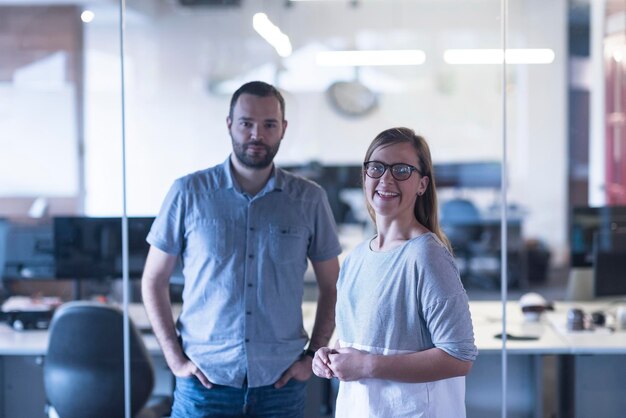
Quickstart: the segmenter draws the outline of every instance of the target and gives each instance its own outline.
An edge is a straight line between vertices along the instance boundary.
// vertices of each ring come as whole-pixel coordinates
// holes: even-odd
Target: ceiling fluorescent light
[[[282,32],[279,27],[273,24],[265,13],[256,13],[253,17],[253,27],[259,34],[262,37],[273,47],[274,47],[279,55],[284,58],[290,56],[292,52],[292,47],[288,36],[283,33]]]
[[[357,4],[361,2],[379,2],[388,1],[386,0],[290,0],[288,1],[293,3],[304,2],[325,2],[348,3]]]
[[[420,50],[371,50],[367,51],[326,51],[318,53],[316,59],[317,65],[324,66],[390,66],[413,65],[422,65],[425,61],[425,53]]]
[[[500,49],[449,49],[444,51],[444,61],[449,64],[503,64],[503,51]],[[555,54],[553,49],[506,49],[506,63],[511,64],[548,64],[553,62],[555,58]]]

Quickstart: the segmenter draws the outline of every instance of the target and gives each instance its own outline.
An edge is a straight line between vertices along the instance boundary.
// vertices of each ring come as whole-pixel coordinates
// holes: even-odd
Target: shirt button
[[[245,340],[246,343],[249,343],[250,340],[247,338]]]
[[[251,231],[254,231],[256,229],[253,227],[249,227],[250,232]]]
[[[251,315],[251,311],[247,311],[246,314],[247,315]]]
[[[251,259],[255,258],[254,257],[254,255],[253,254],[249,254],[248,258],[249,257]]]
[[[248,283],[248,287],[252,287],[254,285],[252,283]]]

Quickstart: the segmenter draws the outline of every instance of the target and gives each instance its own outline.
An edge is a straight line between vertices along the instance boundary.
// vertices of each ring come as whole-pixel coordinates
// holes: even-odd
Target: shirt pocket
[[[194,226],[191,231],[188,242],[188,247],[192,249],[204,249],[204,253],[210,258],[214,257],[221,258],[231,255],[233,251],[233,238],[234,232],[232,229],[232,221],[221,219],[201,219],[196,221]]]
[[[283,264],[301,261],[306,259],[308,239],[307,238],[306,228],[301,226],[270,224],[270,236],[269,251],[271,259],[278,264]]]

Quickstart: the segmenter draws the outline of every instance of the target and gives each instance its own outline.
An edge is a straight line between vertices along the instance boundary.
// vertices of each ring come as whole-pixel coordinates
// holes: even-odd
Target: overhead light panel
[[[298,2],[327,2],[346,3],[350,3],[357,4],[361,2],[379,2],[388,1],[386,0],[289,0],[289,2],[297,3]]]
[[[253,27],[257,32],[262,37],[276,50],[279,55],[284,58],[290,56],[292,52],[292,47],[288,36],[283,33],[278,26],[273,24],[265,13],[256,13],[253,17]]]
[[[240,6],[241,0],[177,0],[183,6],[207,6],[211,7],[216,6],[216,7],[225,6]]]
[[[318,53],[316,59],[317,65],[324,66],[392,66],[415,65],[422,65],[425,61],[425,53],[420,50],[379,50],[353,51],[324,51]]]
[[[504,61],[503,57],[506,57],[506,64],[549,64],[553,62],[555,58],[555,52],[551,49],[544,48],[542,49],[507,49],[504,55],[502,49],[449,49],[444,51],[443,57],[445,62],[449,64],[502,64]]]

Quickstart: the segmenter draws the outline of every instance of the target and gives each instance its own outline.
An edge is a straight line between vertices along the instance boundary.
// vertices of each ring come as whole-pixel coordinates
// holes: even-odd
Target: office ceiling
[[[309,77],[315,53],[325,50],[358,49],[400,49],[456,47],[498,47],[500,0],[338,0],[332,1],[242,0],[231,6],[217,5],[221,0],[195,6],[182,5],[181,0],[126,0],[129,49],[137,37],[131,28],[135,25],[153,34],[171,57],[181,63],[181,72],[204,78],[204,83],[211,92],[228,91],[241,80],[281,73],[282,81],[291,86],[290,90],[322,90],[338,79],[352,79],[358,76],[377,91],[393,91],[407,87],[397,80],[405,78],[419,82],[411,70],[390,67],[382,69],[362,68],[357,75],[351,68],[318,69],[316,77]],[[13,4],[42,6],[56,4],[75,4],[95,11],[94,27],[111,26],[111,35],[119,21],[119,0],[0,0],[0,6]],[[19,44],[9,32],[15,32],[14,25],[4,25],[4,34],[0,33],[0,45],[5,53],[0,68],[0,80],[8,80],[15,69],[46,56],[55,45],[38,50],[19,48]],[[287,59],[280,59],[274,50],[252,29],[252,15],[262,11],[289,36],[294,52]],[[64,25],[56,25],[57,32],[61,32]],[[435,65],[432,60],[425,65]]]

